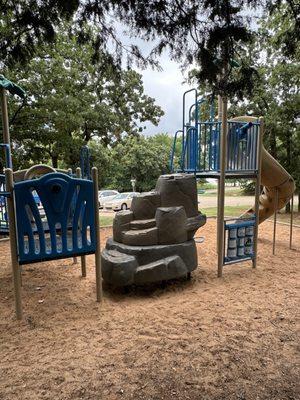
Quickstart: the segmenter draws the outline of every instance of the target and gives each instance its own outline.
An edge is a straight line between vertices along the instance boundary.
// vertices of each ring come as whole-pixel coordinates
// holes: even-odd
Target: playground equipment
[[[3,229],[9,232],[17,319],[22,319],[21,290],[21,266],[32,263],[81,256],[82,276],[86,276],[85,255],[90,254],[95,254],[96,288],[96,298],[99,303],[102,299],[100,236],[100,228],[98,206],[98,172],[96,168],[92,168],[92,179],[82,179],[80,167],[77,171],[77,177],[68,176],[68,173],[58,172],[48,165],[36,165],[26,170],[13,172],[11,158],[6,89],[15,94],[24,93],[21,88],[3,78],[0,82],[3,136],[6,163],[5,174],[1,176],[0,197],[1,205],[0,212],[6,224]],[[3,223],[1,218],[1,228]]]
[[[256,268],[257,256],[258,225],[287,204],[293,196],[295,185],[293,179],[281,165],[263,148],[264,118],[244,116],[227,120],[227,99],[218,98],[218,119],[214,118],[213,104],[210,109],[210,117],[208,121],[200,121],[200,107],[206,99],[200,98],[196,89],[191,89],[183,94],[183,124],[182,129],[176,132],[170,161],[171,170],[182,173],[193,174],[197,177],[206,178],[214,178],[218,180],[218,209],[217,232],[218,260],[218,276],[222,276],[223,266],[247,260],[251,260]],[[239,218],[229,221],[224,220],[225,182],[227,178],[237,178],[251,179],[255,181],[255,205]],[[181,136],[181,155],[178,167],[175,167],[175,149],[180,134]],[[187,95],[193,93],[193,101],[186,113]],[[276,219],[275,217],[273,248],[274,253]],[[264,187],[261,195],[260,189],[261,183]]]
[[[196,180],[194,176],[182,174],[175,175],[164,175],[159,178],[156,185],[155,191],[141,194],[141,196],[134,197],[130,210],[121,211],[116,214],[113,225],[113,238],[108,239],[105,249],[102,253],[102,264],[103,280],[115,286],[127,286],[133,284],[142,284],[168,280],[184,276],[189,278],[192,271],[198,267],[196,247],[194,237],[195,232],[206,223],[206,216],[198,212]]]

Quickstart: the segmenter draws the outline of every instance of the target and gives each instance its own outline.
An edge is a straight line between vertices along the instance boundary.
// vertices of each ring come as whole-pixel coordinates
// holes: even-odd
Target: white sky
[[[176,130],[181,129],[182,121],[182,93],[192,87],[183,83],[184,79],[178,64],[170,60],[169,56],[166,54],[160,58],[160,64],[163,69],[162,71],[153,70],[149,68],[143,71],[139,70],[143,77],[144,88],[146,94],[156,99],[156,104],[162,108],[165,114],[161,119],[159,125],[155,126],[149,122],[145,124],[146,128],[144,132],[145,135],[151,135],[164,132],[165,133],[174,134]]]
[[[158,60],[163,71],[154,70],[150,67],[144,70],[139,69],[135,66],[131,67],[141,74],[143,78],[144,90],[145,94],[156,99],[155,104],[159,105],[163,110],[165,114],[160,120],[159,126],[154,126],[151,122],[142,124],[142,126],[147,126],[143,133],[144,135],[153,135],[157,133],[168,133],[172,135],[179,129],[181,129],[182,121],[182,96],[184,92],[192,87],[183,83],[185,77],[182,75],[179,64],[171,60],[167,51],[165,51]],[[155,41],[151,41],[147,42],[137,37],[131,36],[125,26],[119,21],[115,23],[116,31],[122,39],[122,42],[127,45],[132,44],[138,45],[144,55],[149,54],[155,45]]]

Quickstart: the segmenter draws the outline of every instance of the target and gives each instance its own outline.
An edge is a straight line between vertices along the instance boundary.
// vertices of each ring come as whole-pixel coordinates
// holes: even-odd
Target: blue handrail
[[[176,147],[177,137],[179,133],[182,133],[182,130],[177,130],[175,133],[174,137],[173,144],[170,157],[170,171],[173,172],[174,168],[174,159]],[[181,156],[182,154],[184,152],[181,152]]]

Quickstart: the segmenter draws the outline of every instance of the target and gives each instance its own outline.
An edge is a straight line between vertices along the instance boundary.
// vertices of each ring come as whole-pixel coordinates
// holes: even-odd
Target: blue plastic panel
[[[253,259],[254,255],[253,247],[254,245],[255,223],[256,219],[254,217],[247,219],[240,218],[234,221],[236,222],[225,221],[225,227],[224,225],[225,233],[225,251],[224,264],[228,264],[230,263],[237,262],[249,259]]]
[[[19,263],[24,264],[60,258],[65,258],[80,255],[94,253],[96,248],[95,235],[93,181],[73,178],[61,173],[50,173],[39,179],[20,182],[15,184],[15,194]],[[40,201],[40,206],[36,201],[36,195]]]

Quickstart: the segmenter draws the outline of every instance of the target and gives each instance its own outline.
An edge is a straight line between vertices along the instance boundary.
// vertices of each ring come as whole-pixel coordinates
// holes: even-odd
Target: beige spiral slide
[[[259,199],[259,223],[263,222],[275,212],[275,209],[280,210],[289,202],[293,195],[295,190],[295,183],[291,175],[268,153],[266,149],[262,145],[261,175],[261,183],[264,187]],[[233,118],[232,121],[258,122],[257,117],[243,116],[241,117]],[[254,208],[247,210],[246,214],[254,214]]]

